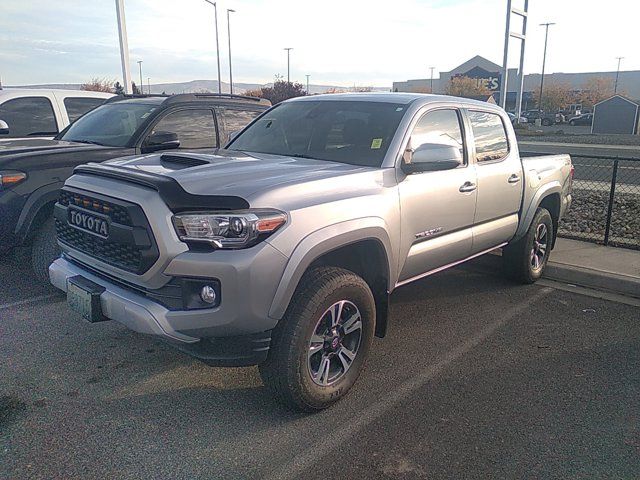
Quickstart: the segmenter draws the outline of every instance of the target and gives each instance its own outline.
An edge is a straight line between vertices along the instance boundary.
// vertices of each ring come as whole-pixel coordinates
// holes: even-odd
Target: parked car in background
[[[522,113],[523,117],[527,119],[528,123],[532,123],[535,124],[536,120],[540,119],[542,126],[551,126],[551,125],[564,123],[565,119],[564,115],[560,113],[546,113],[542,111],[534,110],[530,110]]]
[[[182,351],[215,366],[257,365],[265,384],[283,403],[306,412],[327,408],[348,393],[356,381],[377,336],[383,337],[387,329],[389,296],[393,289],[501,247],[508,273],[520,282],[533,283],[541,276],[554,244],[559,222],[571,203],[572,164],[568,154],[521,158],[513,128],[504,110],[488,103],[437,95],[383,93],[309,96],[282,102],[248,126],[216,155],[166,152],[79,166],[65,184],[55,209],[57,234],[64,253],[49,267],[52,284],[67,293],[68,306],[91,322],[113,319],[136,331],[164,339]]]
[[[100,162],[117,157],[163,150],[189,150],[214,149],[226,144],[230,134],[241,129],[271,105],[267,100],[248,97],[207,94],[183,94],[171,96],[151,96],[115,97],[85,115],[62,132],[54,140],[32,139],[0,142],[0,254],[18,245],[29,244],[34,271],[40,279],[46,279],[48,266],[58,254],[54,231],[53,208],[65,179],[71,175],[74,167],[87,162]]]
[[[591,113],[587,113],[585,114],[577,115],[569,120],[569,124],[572,126],[591,126],[593,121],[593,114]]]
[[[100,105],[115,95],[109,93],[79,90],[65,90],[6,88],[0,90],[0,140],[19,138],[52,138],[74,121],[87,112]]]
[[[523,116],[520,117],[518,122],[518,117],[514,114],[510,112],[506,112],[508,116],[511,121],[512,125],[521,124],[528,123],[527,118]]]

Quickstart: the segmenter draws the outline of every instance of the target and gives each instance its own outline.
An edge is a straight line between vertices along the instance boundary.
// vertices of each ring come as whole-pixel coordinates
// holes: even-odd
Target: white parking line
[[[0,310],[21,306],[49,299],[55,297],[59,297],[60,295],[56,293],[51,293],[53,294],[48,294],[30,298],[18,301],[6,303],[4,304],[0,304]]]
[[[420,374],[404,383],[392,393],[379,402],[371,405],[359,413],[358,419],[345,425],[328,435],[326,440],[317,443],[305,451],[298,454],[278,471],[267,477],[269,479],[295,479],[302,478],[304,472],[318,462],[326,455],[334,451],[337,445],[344,444],[347,440],[394,408],[398,404],[442,372],[445,368],[458,359],[486,340],[503,326],[553,290],[549,287],[545,287],[527,301],[510,309],[498,320],[488,325],[480,332],[449,352],[436,363],[430,366]]]

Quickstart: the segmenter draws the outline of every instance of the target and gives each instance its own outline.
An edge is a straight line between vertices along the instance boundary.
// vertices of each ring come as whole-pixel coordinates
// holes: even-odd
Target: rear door
[[[518,216],[521,204],[523,187],[523,176],[522,167],[517,147],[510,144],[506,117],[492,111],[484,111],[479,109],[466,111],[470,129],[476,168],[478,189],[473,232],[473,253],[478,253],[496,246],[511,239],[515,233],[518,225]]]
[[[55,107],[50,98],[45,94],[41,95],[29,96],[23,96],[9,99],[0,104],[0,119],[6,122],[9,126],[9,133],[0,137],[1,138],[44,137],[52,137],[56,135],[63,126],[58,124],[58,120]]]
[[[411,148],[415,149],[425,143],[454,145],[459,148],[465,160],[463,165],[453,170],[425,172],[408,175],[400,181],[399,188],[401,207],[401,250],[400,258],[406,258],[404,265],[400,265],[399,283],[403,283],[421,275],[465,258],[470,255],[472,244],[472,231],[476,201],[476,178],[475,167],[469,161],[469,155],[465,141],[461,112],[455,108],[442,108],[428,111],[421,116],[413,128],[410,140]]]

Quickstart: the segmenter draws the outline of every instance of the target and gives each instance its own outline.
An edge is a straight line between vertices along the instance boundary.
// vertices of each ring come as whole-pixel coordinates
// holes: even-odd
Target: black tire
[[[515,280],[525,284],[531,284],[537,281],[542,275],[550,254],[554,239],[553,221],[549,211],[539,207],[525,236],[516,242],[508,245],[503,250],[503,260],[505,269],[509,276]],[[539,237],[544,229],[544,238]],[[541,252],[541,246],[544,246],[544,253]]]
[[[31,256],[32,268],[36,278],[40,281],[45,282],[49,282],[49,278],[48,269],[50,264],[59,257],[61,252],[56,240],[55,222],[53,216],[49,216],[42,225],[35,233],[33,239],[31,249]]]
[[[332,267],[321,267],[310,270],[303,276],[284,317],[274,330],[271,347],[266,361],[258,367],[265,384],[281,403],[294,410],[313,412],[325,409],[345,396],[359,377],[371,345],[375,329],[375,304],[372,292],[365,281],[354,273],[344,269]],[[343,312],[351,319],[355,317],[353,306],[359,310],[361,322],[359,331],[344,335],[337,346],[330,338],[323,343],[316,343],[324,346],[312,354],[312,335],[323,329],[324,319],[331,321],[330,308],[342,301],[346,301]],[[359,333],[355,356],[347,368],[340,358],[340,352],[331,351],[331,347],[342,349],[343,342],[354,341],[354,333]],[[332,366],[337,373],[344,371],[334,381],[322,386],[316,382],[324,377],[320,373],[325,357],[330,358],[326,373],[328,378]],[[318,376],[312,377],[313,364],[319,359]]]
[[[569,123],[571,126],[575,126],[576,124],[577,123],[573,120],[572,119]]]
[[[546,119],[542,119],[542,122],[541,122],[543,126],[551,126],[552,122],[548,119],[544,118]]]

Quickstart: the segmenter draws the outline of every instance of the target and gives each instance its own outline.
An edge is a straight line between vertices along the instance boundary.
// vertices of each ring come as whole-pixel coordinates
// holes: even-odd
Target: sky
[[[304,83],[308,73],[312,84],[391,87],[393,81],[429,77],[429,67],[435,67],[435,78],[439,71],[449,71],[477,54],[501,65],[504,43],[506,0],[322,0],[218,0],[222,80],[228,82],[228,51],[226,10],[231,8],[231,38],[234,82],[263,83],[273,81],[275,75],[286,76],[286,47],[291,47],[291,80]],[[55,83],[82,83],[94,77],[122,80],[114,0],[0,0],[0,77],[4,85]],[[538,24],[549,21],[557,24],[550,29],[546,72],[615,71],[618,57],[623,55],[622,70],[640,70],[640,53],[635,32],[640,14],[640,2],[627,0],[531,0],[525,73],[541,72],[545,29]],[[138,78],[137,60],[143,60],[144,82],[150,76],[152,84],[217,78],[213,7],[203,0],[124,0],[133,81]],[[520,41],[513,40],[509,67],[516,67]],[[515,7],[525,0],[514,0]]]

